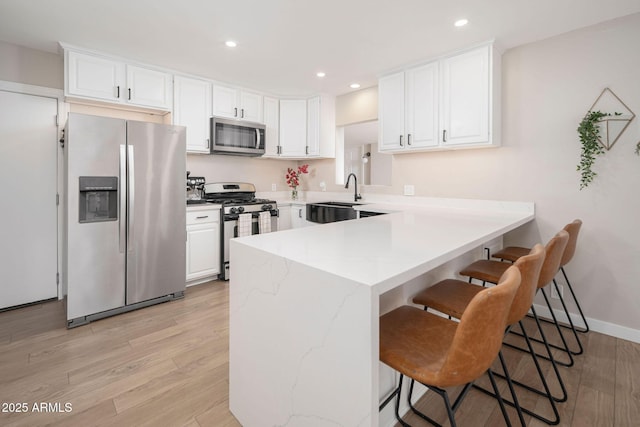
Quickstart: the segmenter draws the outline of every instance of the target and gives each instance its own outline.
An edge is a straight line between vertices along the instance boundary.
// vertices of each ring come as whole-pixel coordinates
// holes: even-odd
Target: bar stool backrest
[[[576,248],[578,235],[582,224],[581,219],[577,219],[572,222],[568,224],[563,229],[569,233],[569,240],[566,247],[561,260],[560,267],[562,267],[571,261],[574,255]]]
[[[567,244],[569,239],[569,235],[567,231],[561,230],[548,242],[545,248],[546,256],[540,274],[538,284],[538,288],[541,288],[545,286],[553,280],[560,267],[560,263]]]
[[[511,325],[521,320],[527,313],[533,303],[541,270],[545,259],[545,248],[540,244],[536,244],[531,250],[529,254],[518,259],[513,265],[521,272],[521,283],[513,302],[507,320],[507,325]]]
[[[437,383],[439,387],[446,387],[465,384],[476,379],[488,369],[497,356],[502,344],[507,317],[513,300],[520,284],[521,276],[517,267],[511,266],[502,276],[498,286],[488,288],[478,293],[469,303],[462,316],[442,366],[437,375],[439,380]]]

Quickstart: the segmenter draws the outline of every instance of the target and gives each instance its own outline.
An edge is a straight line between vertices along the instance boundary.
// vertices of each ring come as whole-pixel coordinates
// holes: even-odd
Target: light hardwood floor
[[[239,425],[228,409],[228,283],[211,282],[188,288],[184,299],[139,310],[67,330],[64,302],[51,302],[0,313],[0,402],[8,412],[0,412],[0,426],[215,426],[235,426]],[[563,426],[614,426],[627,427],[640,425],[640,345],[592,332],[584,337],[585,355],[578,356],[574,368],[561,368],[569,393],[569,400],[559,405]],[[501,426],[503,422],[496,401],[472,389],[456,414],[459,426]],[[536,382],[531,360],[517,351],[505,350],[510,369],[517,378]],[[435,419],[444,422],[446,416],[440,398],[433,393],[428,393],[417,405]],[[520,393],[522,403],[550,415],[548,404],[536,396]],[[50,403],[54,412],[35,412],[33,404]],[[7,405],[26,402],[29,411],[20,414]],[[543,365],[554,390],[559,390],[545,361]],[[416,426],[427,425],[408,414],[404,419]],[[545,425],[526,417],[529,426]],[[71,412],[64,412],[66,403],[71,404]],[[517,425],[515,414],[510,410],[513,422]]]

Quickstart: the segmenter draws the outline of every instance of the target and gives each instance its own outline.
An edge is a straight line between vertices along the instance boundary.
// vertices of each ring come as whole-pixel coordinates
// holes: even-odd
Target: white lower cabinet
[[[189,282],[210,277],[214,278],[220,273],[220,209],[208,207],[188,208],[187,215],[186,270],[186,281]]]
[[[278,206],[279,213],[278,222],[278,231],[292,229],[291,222],[291,206]]]
[[[306,220],[306,204],[294,203],[291,207],[291,228],[295,229],[298,228],[314,225],[314,223]]]

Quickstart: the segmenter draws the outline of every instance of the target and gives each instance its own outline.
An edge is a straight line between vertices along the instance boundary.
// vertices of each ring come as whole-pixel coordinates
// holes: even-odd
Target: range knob
[[[195,179],[191,179],[190,182],[191,185],[195,185],[196,184],[196,180]]]
[[[234,207],[232,207],[231,209],[230,207],[230,212],[231,214],[235,214],[238,213],[238,208]]]
[[[268,211],[272,210],[272,205],[270,204],[264,204],[266,205],[262,205],[261,209],[264,211]]]
[[[244,212],[245,208],[241,206],[242,207],[238,207],[238,212],[240,213]]]

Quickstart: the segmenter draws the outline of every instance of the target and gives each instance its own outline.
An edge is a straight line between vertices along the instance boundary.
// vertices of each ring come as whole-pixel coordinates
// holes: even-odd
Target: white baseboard
[[[587,317],[587,321],[591,330],[597,332],[618,338],[624,339],[636,343],[640,343],[640,330],[618,325]],[[552,318],[548,307],[537,304],[533,304],[538,315],[548,318]],[[557,319],[562,322],[568,323],[568,318],[563,310],[554,309],[554,313]],[[572,321],[576,327],[582,327],[583,323],[581,318],[578,314],[570,313]]]

